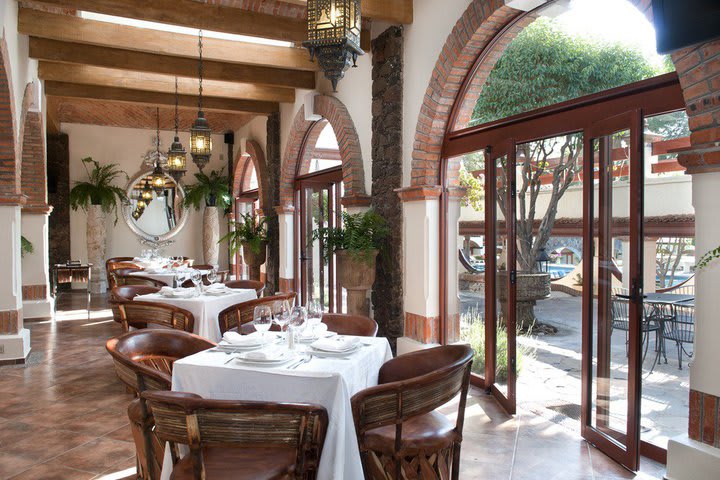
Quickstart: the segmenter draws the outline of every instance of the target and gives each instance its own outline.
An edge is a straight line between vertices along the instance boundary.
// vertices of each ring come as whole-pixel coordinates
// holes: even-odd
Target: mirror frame
[[[173,229],[166,233],[161,235],[151,235],[141,230],[134,222],[130,212],[129,203],[124,203],[122,207],[122,212],[125,222],[133,233],[142,240],[152,242],[165,242],[170,240],[177,235],[178,235],[185,225],[189,214],[189,208],[183,207],[181,215]],[[142,170],[131,178],[128,182],[126,189],[126,195],[130,198],[133,187],[138,180],[152,173],[152,169]],[[166,177],[173,179],[182,198],[185,199],[185,191],[181,183],[166,173]]]

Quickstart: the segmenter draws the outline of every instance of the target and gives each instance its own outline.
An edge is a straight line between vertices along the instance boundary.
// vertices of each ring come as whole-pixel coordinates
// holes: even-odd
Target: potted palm
[[[249,266],[251,280],[260,280],[260,266],[265,263],[266,258],[267,236],[266,225],[264,217],[257,218],[253,212],[247,214],[240,214],[239,221],[234,223],[234,227],[221,241],[228,240],[231,252],[236,253],[242,246],[244,262]]]
[[[347,306],[349,314],[369,315],[369,304],[367,300],[367,291],[371,289],[375,280],[376,258],[383,245],[383,242],[390,232],[384,218],[371,209],[363,213],[349,214],[344,211],[342,215],[343,221],[341,227],[315,229],[311,240],[320,240],[324,257],[328,260],[335,254],[340,285],[347,290]]]
[[[185,187],[184,205],[199,210],[204,206],[203,219],[203,255],[205,264],[218,265],[219,253],[219,221],[220,211],[225,211],[230,205],[231,199],[227,175],[223,175],[223,169],[217,171],[213,170],[209,175],[201,172],[195,174],[197,183]]]
[[[114,225],[118,220],[117,206],[128,200],[124,189],[115,185],[117,179],[124,176],[127,182],[128,175],[115,164],[101,165],[90,157],[81,159],[88,177],[87,181],[76,182],[69,195],[70,205],[74,211],[81,209],[87,212],[87,248],[88,260],[92,265],[92,276],[91,292],[96,293],[102,293],[106,290],[105,280],[106,276],[104,272],[106,243],[106,215],[114,212]],[[92,165],[92,169],[88,169],[89,165]]]

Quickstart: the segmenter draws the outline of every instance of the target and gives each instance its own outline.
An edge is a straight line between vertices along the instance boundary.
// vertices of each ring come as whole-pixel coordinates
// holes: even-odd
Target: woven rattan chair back
[[[360,315],[336,314],[327,313],[322,315],[322,322],[328,326],[328,330],[343,335],[348,335],[374,337],[377,335],[378,327],[377,322],[371,318]]]
[[[217,400],[208,400],[196,395],[178,392],[147,392],[142,395],[149,403],[154,417],[157,435],[161,440],[189,445],[196,478],[205,478],[204,463],[202,448],[208,446],[222,446],[246,448],[260,447],[268,449],[267,454],[272,455],[272,447],[291,447],[297,450],[296,464],[292,478],[314,478],[322,451],[328,420],[327,411],[321,406],[298,404],[287,404]]]
[[[194,328],[194,317],[192,313],[184,309],[175,306],[160,303],[141,301],[124,301],[118,303],[122,326],[124,331],[128,332],[130,327],[137,328],[146,328],[147,325],[157,325],[192,333]]]
[[[160,289],[159,287],[140,285],[134,285],[130,286],[126,286],[114,287],[110,289],[109,300],[113,314],[114,322],[122,323],[120,311],[118,305],[120,302],[132,300],[139,295],[144,295],[158,292]]]
[[[108,259],[105,263],[107,280],[108,282],[108,289],[117,286],[115,274],[117,270],[142,270],[142,268],[133,262],[133,257],[115,257]]]
[[[272,306],[275,301],[287,300],[293,303],[296,293],[288,293],[286,294],[281,294],[269,297],[265,297],[236,304],[229,307],[220,312],[218,316],[219,326],[221,334],[234,329],[240,330],[240,326],[253,321],[253,315],[255,307],[262,305],[267,305]]]
[[[254,280],[236,280],[224,282],[228,288],[243,289],[255,289],[259,299],[261,297],[265,289],[265,285],[263,282]]]
[[[115,278],[115,282],[116,286],[122,286],[139,285],[152,286],[160,288],[167,285],[166,283],[149,277],[136,275],[122,275],[117,273],[113,274]]]

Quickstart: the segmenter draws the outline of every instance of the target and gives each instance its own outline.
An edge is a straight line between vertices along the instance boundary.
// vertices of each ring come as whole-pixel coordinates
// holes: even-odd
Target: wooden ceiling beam
[[[66,82],[91,85],[145,90],[166,93],[173,93],[175,86],[175,76],[115,69],[85,65],[80,65],[49,62],[41,60],[38,66],[38,77],[43,80]],[[295,99],[295,89],[249,84],[225,82],[212,80],[203,80],[203,94],[209,97],[224,97],[238,99],[293,103]],[[198,80],[194,78],[179,77],[178,82],[178,92],[183,95],[196,96],[198,92]]]
[[[61,7],[123,17],[227,33],[288,41],[299,43],[307,38],[306,21],[297,19],[254,12],[232,7],[203,3],[191,0],[42,0],[43,3]]]
[[[365,18],[387,21],[392,23],[409,24],[413,22],[413,0],[361,0],[361,15]],[[307,6],[307,0],[280,0],[286,3]]]
[[[29,47],[30,57],[40,60],[67,63],[91,65],[101,67],[154,73],[194,78],[198,77],[198,63],[197,59],[134,51],[123,49],[65,42],[34,37],[30,37]],[[236,64],[209,60],[203,62],[203,78],[222,81],[311,89],[315,88],[315,72]]]
[[[20,8],[18,16],[18,31],[25,35],[62,41],[103,46],[168,55],[197,58],[197,36],[116,24],[45,12],[28,8]],[[205,59],[225,62],[314,71],[318,69],[317,63],[310,62],[308,51],[302,48],[274,46],[205,37],[203,41],[203,55]]]
[[[80,98],[115,101],[144,104],[150,104],[158,106],[175,104],[175,95],[171,93],[163,93],[132,89],[79,84],[51,81],[45,81],[45,91],[48,96]],[[266,114],[277,112],[279,108],[279,103],[211,97],[203,97],[203,110],[223,112]],[[179,107],[197,109],[197,96],[179,95]]]

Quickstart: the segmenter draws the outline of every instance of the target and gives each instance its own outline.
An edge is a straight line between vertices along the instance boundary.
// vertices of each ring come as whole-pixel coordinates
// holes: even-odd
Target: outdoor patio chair
[[[688,306],[674,306],[674,314],[672,318],[664,322],[664,328],[662,334],[663,339],[673,341],[676,343],[678,358],[679,369],[682,369],[682,355],[684,354],[691,358],[694,352],[689,352],[685,349],[684,344],[694,344],[694,307]]]
[[[174,480],[182,480],[231,478],[237,480],[302,479],[315,478],[319,464],[328,424],[328,416],[325,408],[318,405],[205,399],[198,395],[180,392],[160,391],[146,392],[141,395],[148,403],[153,414],[156,434],[160,440],[178,444],[187,444],[191,453],[174,465],[172,476]]]
[[[625,343],[626,355],[628,354],[629,334],[629,303],[627,299],[617,297],[613,296],[611,302],[611,310],[612,316],[611,333],[617,329],[625,332]],[[661,348],[660,339],[660,326],[657,319],[653,318],[654,310],[652,306],[644,304],[641,328],[643,349],[642,362],[645,360],[649,345],[649,337],[651,332],[655,332],[655,336],[656,350]]]

